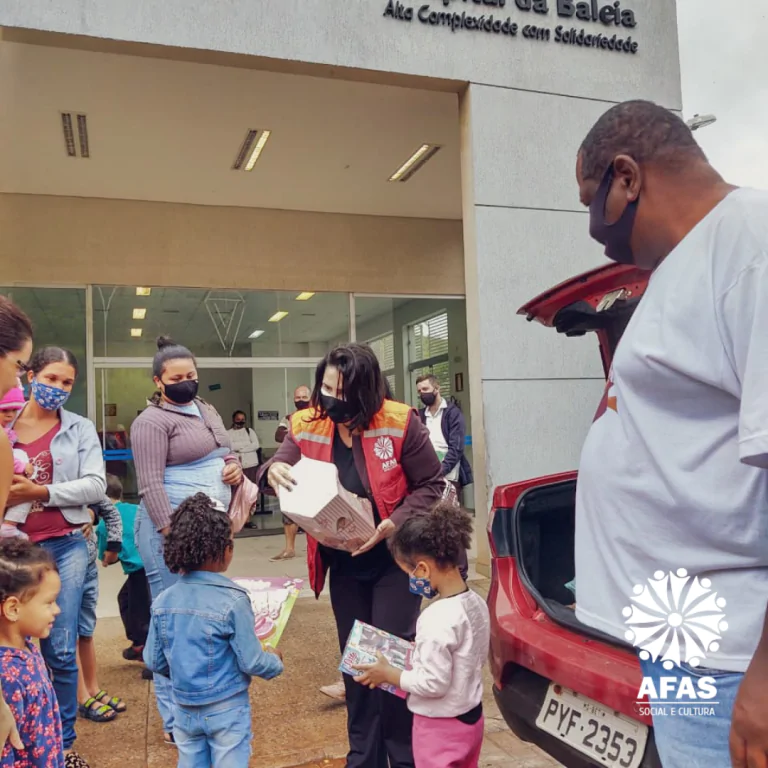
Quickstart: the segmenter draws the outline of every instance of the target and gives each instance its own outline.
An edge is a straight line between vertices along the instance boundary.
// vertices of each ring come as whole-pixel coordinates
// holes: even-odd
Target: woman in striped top
[[[232,494],[231,487],[242,482],[242,470],[238,458],[232,451],[226,429],[215,408],[198,397],[198,376],[195,359],[190,350],[161,336],[153,363],[153,380],[158,389],[132,427],[131,438],[141,502],[136,517],[135,539],[145,567],[153,600],[179,578],[168,570],[163,557],[164,537],[169,529],[171,514],[184,500],[198,492],[204,492],[228,509]],[[166,743],[173,744],[173,714],[169,681],[156,674],[155,685],[158,707],[163,720]]]

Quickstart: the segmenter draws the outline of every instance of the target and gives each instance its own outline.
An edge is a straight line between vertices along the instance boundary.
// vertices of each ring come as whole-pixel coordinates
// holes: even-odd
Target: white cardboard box
[[[297,484],[290,491],[281,487],[278,494],[281,512],[324,546],[354,552],[375,534],[375,526],[371,504],[368,499],[363,499],[349,492],[340,485],[336,466],[332,463],[318,461],[304,457],[290,470]]]

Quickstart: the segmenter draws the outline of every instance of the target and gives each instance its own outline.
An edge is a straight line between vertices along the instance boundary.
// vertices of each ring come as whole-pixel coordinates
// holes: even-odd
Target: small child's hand
[[[30,463],[28,464],[27,464],[24,470],[24,475],[28,478],[32,478],[35,472],[35,470],[34,466]]]
[[[268,645],[264,647],[265,652],[278,656],[281,662],[283,662],[283,653],[279,650]]]
[[[392,682],[393,673],[398,671],[387,660],[380,652],[377,655],[377,663],[370,665],[357,665],[353,668],[364,673],[354,677],[354,681],[367,686],[372,689],[378,687],[383,683]]]
[[[117,552],[111,551],[105,551],[102,561],[102,566],[107,567],[113,565],[118,562],[119,556]]]

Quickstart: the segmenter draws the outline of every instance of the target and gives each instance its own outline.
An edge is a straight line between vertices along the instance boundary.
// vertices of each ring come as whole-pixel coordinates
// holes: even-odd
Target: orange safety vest
[[[416,413],[414,409],[401,403],[386,400],[367,429],[363,431],[361,438],[370,491],[381,518],[388,519],[409,491],[407,480],[401,464],[402,449],[409,421]],[[313,420],[316,410],[311,408],[294,413],[291,417],[291,433],[303,456],[320,461],[333,462],[332,452],[335,425],[329,418]],[[307,535],[307,555],[310,585],[318,597],[325,583],[326,568],[318,554],[318,545],[316,540]]]

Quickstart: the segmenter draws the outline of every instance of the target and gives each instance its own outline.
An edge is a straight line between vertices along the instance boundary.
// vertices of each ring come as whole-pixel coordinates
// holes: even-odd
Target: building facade
[[[493,485],[573,468],[601,389],[602,371],[594,339],[564,339],[515,315],[520,304],[553,284],[601,263],[601,251],[589,238],[573,175],[578,144],[597,117],[614,103],[642,97],[680,111],[681,99],[675,3],[670,0],[403,0],[134,0],[5,0],[0,6],[0,89],[4,105],[0,170],[0,285],[33,314],[41,342],[58,340],[77,349],[88,361],[78,407],[95,419],[115,451],[141,405],[154,333],[171,332],[200,355],[204,388],[222,410],[247,407],[267,449],[274,418],[289,407],[293,385],[310,381],[313,364],[332,342],[352,338],[373,343],[399,399],[414,399],[413,381],[420,372],[433,371],[467,413],[475,473],[474,504],[482,526]]]

